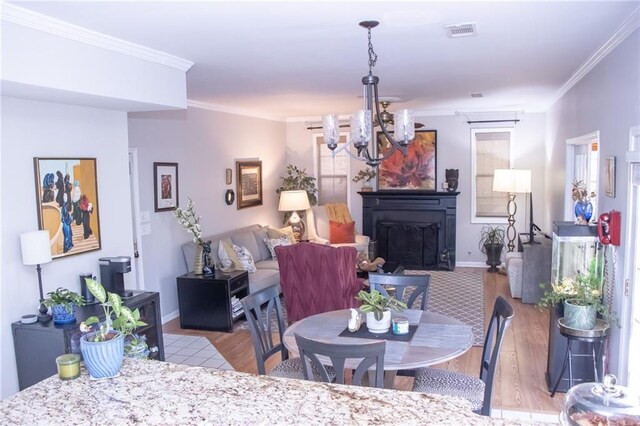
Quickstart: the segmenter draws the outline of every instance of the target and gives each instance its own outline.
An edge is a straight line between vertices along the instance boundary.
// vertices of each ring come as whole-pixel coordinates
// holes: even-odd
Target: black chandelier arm
[[[382,119],[379,104],[380,106],[377,85],[374,85],[374,89],[375,109],[377,119],[380,126],[381,130],[393,148],[390,152],[390,155],[386,156],[381,160],[387,159],[397,149],[401,151],[403,155],[406,155],[407,148],[394,138],[387,129]],[[374,140],[374,143],[377,143],[377,140]],[[373,128],[372,130],[372,136],[373,134]]]

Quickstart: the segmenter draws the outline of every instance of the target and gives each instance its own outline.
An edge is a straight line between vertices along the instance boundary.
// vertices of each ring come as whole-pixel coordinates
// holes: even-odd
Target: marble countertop
[[[0,402],[0,425],[35,425],[70,424],[79,425],[112,424],[174,424],[191,425],[214,424],[297,424],[313,425],[346,424],[381,424],[502,425],[519,424],[509,420],[488,418],[472,414],[466,401],[421,393],[309,382],[202,368],[156,361],[126,360],[119,378],[98,381],[89,379],[85,369],[79,379],[64,382],[53,376]]]

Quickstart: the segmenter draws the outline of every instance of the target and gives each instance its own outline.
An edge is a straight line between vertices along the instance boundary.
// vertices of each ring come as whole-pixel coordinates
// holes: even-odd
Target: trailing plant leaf
[[[106,291],[102,285],[95,280],[90,278],[85,278],[85,281],[89,290],[93,295],[99,302],[104,303],[107,301],[107,296]]]
[[[122,305],[122,301],[121,297],[117,294],[113,293],[108,293],[108,296],[109,302],[116,316],[120,316],[121,312]]]

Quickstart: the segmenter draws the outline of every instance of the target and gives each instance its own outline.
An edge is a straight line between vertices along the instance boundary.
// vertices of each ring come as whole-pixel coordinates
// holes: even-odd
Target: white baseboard
[[[178,317],[179,315],[179,310],[176,310],[168,314],[162,316],[161,321],[162,319],[162,324],[164,324]]]
[[[487,268],[488,266],[483,262],[459,262],[457,261],[455,266],[458,267],[480,268]]]

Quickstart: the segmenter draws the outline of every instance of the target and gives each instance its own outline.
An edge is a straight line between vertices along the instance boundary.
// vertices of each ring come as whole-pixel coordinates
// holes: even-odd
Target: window
[[[513,129],[509,128],[502,129],[472,129],[472,219],[472,223],[506,223],[508,194],[500,192],[493,192],[493,178],[495,169],[511,169],[511,146]]]
[[[318,203],[321,205],[339,202],[348,203],[349,171],[349,157],[345,149],[341,150],[334,156],[331,150],[327,148],[322,135],[315,136],[316,170],[318,193]],[[345,146],[347,139],[347,134],[341,134],[340,141],[335,151],[339,150]]]

